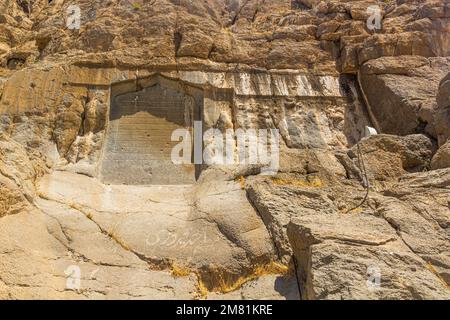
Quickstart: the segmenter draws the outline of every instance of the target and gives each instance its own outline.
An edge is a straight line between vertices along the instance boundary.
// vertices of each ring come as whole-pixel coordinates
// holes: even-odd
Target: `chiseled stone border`
[[[286,97],[332,97],[341,98],[346,95],[341,91],[338,77],[333,75],[318,75],[304,74],[292,72],[285,73],[265,72],[252,73],[244,72],[219,72],[185,71],[154,72],[146,70],[122,70],[115,68],[95,68],[89,67],[69,66],[66,72],[70,75],[70,83],[78,85],[86,85],[109,86],[119,82],[135,79],[140,79],[159,74],[170,79],[182,81],[192,85],[221,89],[233,89],[237,96]]]

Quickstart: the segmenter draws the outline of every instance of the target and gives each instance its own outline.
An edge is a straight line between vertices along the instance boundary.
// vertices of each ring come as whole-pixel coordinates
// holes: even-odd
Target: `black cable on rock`
[[[358,163],[359,167],[362,172],[362,176],[363,184],[366,190],[365,196],[364,197],[362,201],[356,206],[346,211],[345,214],[346,214],[360,207],[367,201],[369,194],[370,186],[369,184],[367,172],[359,142],[357,144],[357,153]]]

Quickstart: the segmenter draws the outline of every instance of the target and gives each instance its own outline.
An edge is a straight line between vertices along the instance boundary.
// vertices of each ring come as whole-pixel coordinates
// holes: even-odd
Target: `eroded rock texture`
[[[349,1],[291,0],[126,1],[0,0],[0,299],[442,299],[450,299],[450,56],[450,3],[446,0]],[[280,132],[279,168],[274,175],[266,175],[262,165],[188,165],[189,179],[181,179],[177,170],[161,164],[172,148],[171,133],[175,129],[186,128],[192,135],[209,129],[236,134],[239,130],[276,129]],[[73,26],[74,13],[73,5],[79,6],[79,28]],[[375,128],[379,134],[366,137],[367,126]],[[203,129],[193,126],[197,120]]]

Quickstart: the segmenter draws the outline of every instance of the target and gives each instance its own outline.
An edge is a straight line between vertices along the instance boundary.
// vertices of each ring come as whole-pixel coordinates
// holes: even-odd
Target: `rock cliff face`
[[[0,0],[0,299],[117,299],[450,299],[450,2],[446,0],[329,0],[98,0]],[[259,129],[278,130],[280,135],[277,173],[268,176],[260,164],[195,164],[178,169],[170,160],[171,135],[175,129],[186,129],[193,137],[210,129],[233,135],[231,150],[238,144],[238,132]],[[380,134],[367,136],[367,127],[374,127]],[[204,135],[202,146],[215,139]]]

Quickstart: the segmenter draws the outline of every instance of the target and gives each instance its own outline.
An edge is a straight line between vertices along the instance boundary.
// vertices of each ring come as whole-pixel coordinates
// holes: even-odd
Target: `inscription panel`
[[[139,91],[117,96],[113,102],[110,113],[110,125],[107,136],[101,172],[101,177],[104,183],[111,184],[143,185],[150,184],[189,184],[195,182],[195,165],[176,165],[172,163],[171,156],[172,148],[180,142],[171,142],[171,136],[174,130],[182,128],[191,130],[191,125],[193,102],[191,97],[175,90],[157,84]]]

